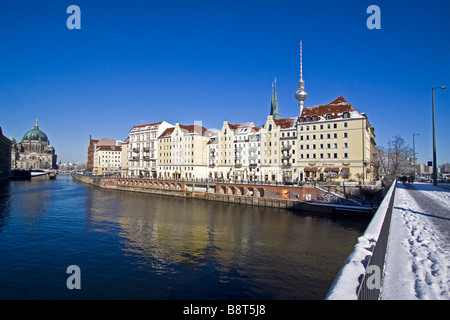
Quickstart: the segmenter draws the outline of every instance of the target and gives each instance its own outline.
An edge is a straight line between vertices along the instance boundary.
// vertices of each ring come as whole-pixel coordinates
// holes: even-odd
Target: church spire
[[[303,115],[302,114],[304,103],[304,99],[305,101],[307,97],[307,93],[304,89],[304,85],[302,67],[302,41],[300,41],[300,80],[298,83],[298,89],[296,92],[296,98],[299,102],[299,116]]]
[[[38,122],[37,118],[36,117],[35,128],[35,129],[39,129]]]
[[[279,118],[279,114],[277,98],[276,81],[276,77],[275,79],[275,83],[276,84],[272,83],[272,93],[271,110],[270,115],[272,115],[274,120],[275,119],[278,120]]]

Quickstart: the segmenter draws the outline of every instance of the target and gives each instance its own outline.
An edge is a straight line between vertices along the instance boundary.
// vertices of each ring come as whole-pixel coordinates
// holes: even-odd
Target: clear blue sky
[[[200,119],[206,128],[220,128],[224,120],[234,123],[252,121],[259,125],[264,123],[270,108],[271,83],[276,76],[280,117],[298,116],[298,105],[295,96],[299,74],[299,41],[303,39],[303,73],[308,96],[305,106],[329,103],[342,94],[356,109],[367,114],[375,129],[377,145],[386,145],[391,136],[400,135],[412,146],[412,133],[421,133],[415,140],[420,163],[432,159],[431,87],[447,85],[449,89],[436,91],[437,141],[438,162],[450,162],[450,1],[336,1],[332,0],[318,1],[245,1],[169,1],[111,0],[107,1],[57,0],[21,1],[0,1],[0,124],[4,134],[20,140],[38,117],[40,127],[49,137],[61,161],[78,161],[87,157],[88,137],[125,139],[132,126],[164,120],[189,124]],[[66,26],[67,6],[77,4],[81,10],[81,30],[69,30]],[[369,30],[366,26],[367,6],[377,4],[381,10],[381,30]]]

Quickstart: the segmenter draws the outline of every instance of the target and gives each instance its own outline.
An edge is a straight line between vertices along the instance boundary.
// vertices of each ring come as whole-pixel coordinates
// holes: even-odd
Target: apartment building
[[[167,128],[158,138],[158,178],[185,179],[194,179],[198,178],[203,179],[207,178],[207,145],[211,137],[212,133],[202,126],[198,124],[190,125],[183,125],[176,123],[175,127]]]
[[[122,149],[120,145],[101,145],[95,148],[93,158],[93,173],[97,175],[101,175],[110,174],[119,175],[121,174],[122,156]]]
[[[350,103],[341,96],[328,104],[303,108],[297,127],[297,134],[298,138],[297,149],[298,156],[295,176],[298,176],[299,181],[333,179],[343,180],[350,179],[361,180],[365,182],[373,180],[376,168],[374,163],[375,149],[375,136],[374,129],[365,114],[357,111]]]
[[[130,176],[141,177],[158,177],[158,138],[166,129],[175,127],[166,121],[160,122],[136,126],[131,129],[129,133],[128,152],[128,173]]]

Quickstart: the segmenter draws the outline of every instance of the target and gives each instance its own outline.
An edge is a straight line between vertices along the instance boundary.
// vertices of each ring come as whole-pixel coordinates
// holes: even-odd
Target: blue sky
[[[252,121],[259,125],[264,123],[270,110],[271,84],[276,76],[280,117],[298,116],[298,104],[295,97],[299,75],[299,41],[303,40],[303,73],[308,96],[305,106],[329,103],[341,94],[359,111],[366,113],[375,129],[377,145],[386,145],[391,136],[400,135],[412,146],[412,133],[421,133],[416,139],[416,150],[421,163],[432,159],[431,87],[450,85],[450,1],[299,1],[246,1],[163,1],[113,0],[107,1],[57,0],[23,1],[0,1],[0,122],[4,135],[21,139],[37,118],[41,129],[48,135],[62,162],[86,159],[89,137],[125,139],[133,126],[165,120],[171,123],[191,124],[200,119],[206,128],[220,128],[224,120],[234,123]],[[450,133],[450,88],[435,92],[438,163],[450,162],[450,148],[447,140]],[[366,27],[367,7],[374,4],[381,8],[381,30],[370,30]],[[81,30],[68,30],[66,8],[73,3],[81,8]]]

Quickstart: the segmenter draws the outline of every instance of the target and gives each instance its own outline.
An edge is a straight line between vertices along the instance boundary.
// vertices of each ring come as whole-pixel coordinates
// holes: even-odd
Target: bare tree
[[[389,140],[387,148],[382,146],[377,148],[376,162],[379,164],[380,170],[380,174],[385,177],[394,178],[400,175],[407,175],[412,174],[413,170],[413,166],[411,162],[413,156],[413,152],[411,147],[407,145],[405,141],[402,137],[398,135],[393,137]]]
[[[388,145],[388,157],[390,168],[389,173],[394,176],[401,175],[410,174],[413,169],[411,163],[412,156],[413,152],[410,146],[406,144],[405,140],[400,136],[395,136],[389,140]]]

